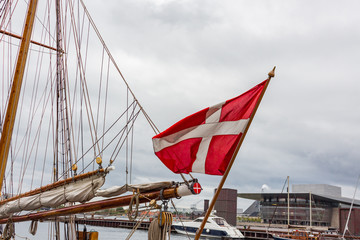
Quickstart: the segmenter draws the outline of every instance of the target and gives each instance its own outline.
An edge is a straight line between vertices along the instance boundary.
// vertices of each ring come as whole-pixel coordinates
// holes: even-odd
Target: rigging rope
[[[116,150],[119,146],[120,141],[123,136],[125,132],[125,127],[123,127],[109,142],[102,150],[99,154],[99,155],[108,148],[115,139],[121,134],[121,136],[119,142],[115,148],[113,153],[110,159],[114,161],[114,160],[117,156],[117,153],[115,157],[114,158],[114,154]],[[127,110],[132,106],[136,109],[137,102],[134,101],[129,107],[129,108],[124,111],[115,121],[105,132],[97,141],[95,144],[102,140],[105,136],[115,125],[124,115]],[[88,154],[95,145],[91,145],[88,149],[79,159],[75,161],[75,165],[76,164],[81,160],[83,159],[86,154]],[[134,113],[131,114],[132,118],[129,120],[132,121],[132,125],[130,129],[132,128],[137,117],[140,111],[140,109],[138,112]],[[80,173],[82,173],[94,162],[95,162],[97,156],[95,156],[91,162],[87,165],[84,167]],[[120,147],[121,148],[123,144],[121,144]],[[126,136],[129,134],[127,132]],[[63,175],[59,176],[62,177],[62,176]]]
[[[152,207],[148,209],[146,213],[147,214],[144,214],[140,220],[138,220],[136,224],[132,230],[127,237],[126,240],[130,239],[135,232],[144,220],[148,215],[149,215],[150,211],[154,208]]]
[[[37,220],[33,221],[35,220],[31,221],[30,227],[29,228],[29,232],[33,235],[35,235],[37,231],[38,226],[38,222]]]
[[[189,240],[191,240],[190,236],[189,236],[188,232],[185,227],[181,218],[180,214],[179,214],[175,205],[172,199],[170,199],[171,203],[175,210],[176,214],[178,217],[182,225],[182,226],[185,230],[187,236]]]
[[[15,232],[14,223],[12,221],[11,215],[8,219],[8,222],[7,222],[3,232],[2,238],[5,240],[9,240],[15,236]]]
[[[125,132],[125,127],[123,127],[115,136],[112,140],[109,141],[109,142],[103,149],[100,153],[101,153],[108,148],[113,141],[121,134],[120,138],[118,143],[114,149],[114,151],[111,157],[110,156],[111,161],[114,161],[117,157],[117,156],[121,149],[124,143],[124,139],[121,145],[121,140]],[[136,119],[140,111],[140,109],[132,118],[132,122],[133,122],[130,129],[133,128],[134,122]],[[81,173],[91,165],[96,159],[97,158],[95,158],[81,171]],[[106,131],[106,132],[103,136],[98,139],[99,142],[109,130],[113,127],[116,122]],[[80,159],[85,155],[92,149],[90,147]],[[121,116],[116,120],[116,121],[120,120]],[[78,160],[74,163],[76,163],[80,160]],[[116,150],[118,152],[115,154]],[[128,134],[127,132],[126,137]],[[118,150],[116,149],[119,148]]]
[[[160,221],[159,218],[154,219],[150,224],[148,232],[148,240],[165,240],[167,235],[169,240],[170,238],[171,229],[172,221],[172,214],[169,212],[160,212]]]
[[[74,24],[75,13],[72,7],[74,3],[70,2],[66,4],[70,7],[65,7],[61,9],[61,15],[65,16],[64,24],[62,25],[62,29],[60,30],[64,35],[64,42],[63,53],[67,59],[67,46],[70,40],[75,42],[76,48],[76,54],[80,60],[76,63],[77,67],[76,70],[80,76],[81,80],[82,88],[84,91],[85,106],[86,106],[89,119],[92,119],[91,123],[89,122],[92,134],[95,133],[92,138],[94,143],[90,149],[96,149],[93,147],[99,148],[99,152],[94,155],[100,155],[103,151],[96,145],[100,143],[99,142],[94,129],[99,129],[98,124],[98,120],[96,120],[96,125],[94,119],[100,119],[98,118],[94,118],[91,111],[89,93],[85,80],[85,72],[87,63],[86,58],[88,51],[88,43],[92,41],[89,40],[89,32],[84,34],[82,32],[86,32],[86,28],[93,28],[102,45],[103,56],[106,51],[107,56],[107,60],[102,57],[101,72],[101,77],[104,81],[106,78],[106,87],[102,87],[106,90],[105,94],[107,97],[108,82],[110,78],[110,65],[114,66],[124,81],[128,92],[128,95],[133,97],[136,104],[131,103],[128,107],[134,106],[138,106],[153,129],[156,129],[154,132],[159,132],[154,125],[149,117],[139,103],[132,91],[129,87],[108,49],[85,6],[81,0],[81,4],[84,10],[82,18],[88,18],[90,20],[86,20],[89,24],[84,24],[84,20],[82,19],[82,24],[78,25]],[[41,35],[42,42],[47,38],[49,39],[45,40],[49,42],[48,46],[51,45],[57,40],[50,33],[50,22],[49,11],[48,15],[44,15],[44,19],[37,21],[42,25],[43,29]],[[19,177],[19,182],[23,182],[25,173],[30,170],[27,170],[31,153],[29,146],[31,146],[31,141],[29,142],[30,135],[26,135],[25,138],[27,138],[27,143],[23,143],[22,146],[25,154],[29,148],[27,157],[21,158],[25,161],[21,165],[22,167],[20,171],[18,171],[22,173],[22,177]],[[34,89],[33,93],[38,90],[34,90],[39,86],[38,81],[43,75],[39,74],[40,69],[39,64],[41,63],[43,58],[42,54],[48,53],[44,51],[39,53],[38,62],[35,69],[36,75],[35,80],[36,78],[37,83],[33,85]],[[131,115],[129,113],[127,127],[128,129],[125,133],[126,135],[131,134],[130,128],[133,129],[133,124],[129,122],[135,119],[138,113],[133,112]],[[65,129],[69,128],[70,132],[64,140],[66,141],[72,139],[73,144],[75,145],[74,137],[73,126],[70,120],[70,122]],[[64,98],[69,108],[66,108],[66,111],[69,111],[69,115],[68,120],[74,118],[72,114],[74,109],[72,100],[71,106],[69,103],[70,99],[64,95]],[[65,66],[63,66],[63,71],[65,80],[64,84],[69,86],[69,79],[67,76],[67,70],[66,59],[65,59]],[[30,108],[29,108],[32,113],[35,113],[36,105],[41,102],[35,102],[33,99],[30,103]],[[49,96],[42,95],[43,103],[47,102],[49,99],[54,100]],[[35,178],[35,165],[39,165],[35,161],[32,169],[33,175]],[[76,156],[72,159],[75,159],[76,163],[81,159],[83,161],[84,157],[78,158]],[[35,143],[40,144],[39,138],[36,140],[30,139]],[[112,156],[118,155],[120,149],[117,149]],[[45,12],[49,10],[50,6],[49,3],[46,6]],[[71,28],[70,32],[65,29],[68,24]],[[81,39],[85,40],[87,44],[80,44]],[[72,167],[70,166],[64,167],[64,172]],[[15,142],[15,151],[17,151],[22,147],[18,148]],[[70,37],[73,33],[75,36],[73,41]],[[69,92],[64,91],[64,94],[70,96]],[[37,154],[38,147],[33,149]],[[28,123],[29,128],[31,125],[31,119]],[[129,170],[131,171],[132,165],[131,161]],[[104,123],[103,128],[103,133],[104,131],[106,126]],[[27,66],[27,73],[29,70],[29,63]],[[51,78],[52,74],[48,74],[48,78]],[[104,138],[102,138],[102,145],[104,145]],[[29,185],[38,184],[34,182]],[[119,142],[120,143],[124,142],[121,139]],[[45,168],[45,163],[43,163],[43,168]],[[17,154],[13,155],[16,159]],[[20,126],[18,125],[17,129],[20,129]],[[132,142],[130,147],[128,147],[132,149]],[[118,144],[118,146],[122,146],[123,144]],[[67,13],[70,17],[66,17]],[[85,56],[85,60],[84,60],[82,56]],[[2,95],[7,97],[7,94]],[[0,2],[5,3],[4,0]],[[104,113],[104,120],[106,116]],[[132,158],[131,154],[128,156]],[[12,9],[8,12],[11,13]],[[48,37],[44,37],[45,34]],[[49,68],[49,69],[51,73],[51,68]],[[70,162],[72,158],[70,156]],[[67,12],[69,10],[69,15]],[[43,179],[41,177],[41,182]],[[76,146],[73,148],[76,149]],[[9,16],[6,20],[8,20]],[[100,88],[99,94],[101,90]],[[71,154],[75,154],[75,152]],[[105,112],[106,114],[106,107]],[[131,182],[131,176],[130,179]]]
[[[35,149],[36,156],[39,145],[40,134],[42,125],[41,120],[35,132],[33,139],[31,139],[32,135],[31,128],[33,125],[34,120],[37,116],[37,112],[40,108],[41,104],[43,105],[43,109],[40,115],[42,120],[45,110],[44,110],[48,99],[46,97],[46,91],[44,90],[38,99],[36,97],[39,91],[40,73],[41,67],[39,66],[42,61],[44,52],[41,52],[38,56],[36,62],[34,82],[32,86],[31,97],[30,105],[28,111],[26,133],[23,139],[24,142],[23,147],[23,154],[22,171],[21,169],[22,175],[19,176],[19,182],[21,183],[19,186],[18,192],[21,192],[21,187],[30,161],[30,157]],[[25,98],[25,91],[22,91],[19,119],[21,118],[21,111],[26,103]],[[24,78],[23,87],[26,88],[26,85],[29,80],[28,74],[30,67],[29,63],[26,68],[26,73]],[[20,121],[18,123],[17,132],[18,134],[20,127]],[[29,53],[29,59],[31,56],[31,50]],[[46,89],[48,87],[48,83],[46,83]],[[17,141],[15,139],[15,147]]]
[[[110,159],[116,159],[121,149],[125,142],[126,138],[122,141],[122,144],[120,141],[122,139],[119,139],[119,141],[116,147],[114,150],[113,154]],[[138,117],[139,112],[138,111],[134,117],[133,116],[134,120],[134,122],[133,120],[131,127],[127,129],[128,131],[126,132],[126,136],[128,136],[130,130],[133,129],[135,119]],[[124,130],[126,130],[126,127],[128,124],[124,127]],[[125,134],[125,131],[124,132]]]
[[[161,238],[161,227],[159,230],[159,226],[158,219],[154,219],[150,224],[149,226],[148,233],[148,240],[160,240]]]
[[[129,91],[139,106],[145,117],[155,133],[159,133],[160,132],[157,128],[156,126],[145,111],[138,101],[133,92],[129,86],[118,66],[103,39],[93,20],[84,3],[83,0],[80,0],[80,2],[83,7],[84,11],[88,18],[90,23],[92,26],[99,39],[112,62],[114,66],[120,75],[127,87]]]
[[[276,211],[278,207],[278,205],[276,205],[271,219],[269,222],[268,228],[270,228],[270,226],[274,217],[276,213]],[[286,179],[283,186],[281,193],[283,193],[285,187],[288,180]]]
[[[93,149],[97,148],[95,155],[91,162],[94,163],[97,156],[102,155],[105,149],[112,143],[117,144],[113,151],[111,161],[114,161],[118,156],[125,143],[126,145],[126,150],[131,150],[129,155],[130,159],[129,169],[131,174],[132,166],[132,158],[134,126],[134,122],[141,111],[156,134],[160,132],[139,103],[119,69],[101,36],[100,35],[82,0],[80,0],[81,4],[84,8],[83,17],[88,17],[89,21],[85,24],[76,26],[74,22],[75,18],[75,14],[72,1],[61,10],[61,15],[65,17],[64,24],[61,29],[64,35],[64,45],[62,53],[65,55],[63,70],[64,85],[68,85],[73,84],[73,79],[68,79],[67,57],[68,43],[75,40],[76,50],[76,54],[79,60],[76,64],[76,80],[79,76],[84,96],[80,99],[84,100],[88,116],[92,142],[90,149],[79,158],[76,157],[76,144],[74,135],[76,135],[72,121],[78,116],[73,113],[76,98],[70,93],[70,90],[64,90],[63,97],[66,105],[64,111],[68,111],[68,115],[67,120],[70,121],[67,125],[63,125],[63,129],[66,129],[70,132],[64,138],[63,142],[65,142],[64,149],[70,147],[75,150],[70,155],[69,162],[73,159],[76,163],[84,159],[84,156]],[[102,61],[101,78],[107,79],[105,88],[103,83],[103,89],[107,89],[105,95],[107,96],[108,83],[109,77],[109,68],[114,66],[124,81],[126,86],[129,102],[127,103],[126,118],[126,125],[115,137],[111,139],[110,143],[104,142],[104,135],[113,128],[109,127],[105,133],[105,122],[103,126],[103,134],[100,139],[97,136],[100,125],[98,125],[99,115],[93,114],[91,109],[89,93],[85,73],[87,62],[88,44],[80,44],[81,39],[89,41],[89,35],[83,34],[83,31],[86,32],[86,28],[91,26],[93,27],[103,47],[102,52],[106,51],[107,55]],[[39,177],[41,184],[45,182],[44,177],[44,172],[48,166],[46,165],[45,161],[49,156],[47,149],[51,144],[51,140],[55,140],[51,138],[51,127],[54,132],[54,118],[53,114],[54,109],[51,109],[49,125],[42,124],[45,106],[50,102],[55,101],[56,97],[52,91],[54,86],[53,71],[52,73],[53,60],[50,59],[50,63],[49,72],[44,90],[50,90],[49,95],[42,93],[38,90],[39,85],[39,81],[44,75],[40,74],[41,67],[38,67],[43,60],[43,56],[48,53],[44,51],[39,51],[40,54],[37,59],[36,67],[32,69],[30,66],[35,66],[28,63],[26,72],[35,71],[35,84],[28,83],[28,86],[32,86],[32,95],[38,95],[28,103],[30,107],[23,110],[29,110],[27,126],[26,131],[30,131],[30,126],[38,129],[31,132],[27,132],[23,137],[19,136],[15,141],[12,159],[23,159],[21,166],[19,180],[20,184],[19,193],[22,185],[24,185],[24,187],[38,185],[35,181],[37,177],[37,172],[35,167],[42,165],[43,172]],[[50,33],[50,14],[47,20],[44,14],[44,19],[39,23],[44,27],[41,37],[41,41],[49,41],[49,46],[53,45],[55,41],[54,37]],[[44,161],[40,163],[34,161],[33,165],[30,169],[31,164],[28,160],[36,159],[41,148],[45,148]],[[33,180],[27,184],[24,176],[32,169]],[[63,163],[63,173],[70,169],[72,164]],[[35,126],[32,121],[37,117],[41,118],[39,125]],[[17,127],[18,132],[23,127],[19,121]],[[49,11],[50,6],[49,1],[45,11]],[[42,145],[41,138],[46,140],[46,144]],[[99,149],[99,144],[103,145],[108,144],[103,148]],[[41,105],[43,105],[42,114],[39,114]],[[66,26],[70,26],[70,31],[64,29]],[[104,123],[106,116],[106,101],[105,106]],[[75,35],[74,40],[70,37],[71,33]],[[99,99],[98,109],[102,108]],[[23,92],[22,101],[24,101],[25,92]],[[27,107],[26,102],[21,106]],[[88,165],[81,170],[84,172]],[[130,133],[132,140],[128,139]],[[55,171],[60,171],[58,166]],[[35,52],[39,52],[35,49],[31,49]],[[107,73],[104,71],[107,66]],[[101,88],[98,92],[100,96]],[[106,66],[106,60],[109,63]],[[74,153],[75,157],[71,158]],[[102,144],[98,141],[102,140]],[[7,94],[2,95],[7,97]],[[60,176],[63,177],[64,173]],[[67,151],[65,149],[63,153]],[[84,59],[85,52],[85,61]],[[105,64],[103,65],[104,60]]]
[[[87,117],[90,130],[91,138],[92,141],[94,146],[93,151],[94,149],[94,156],[97,156],[96,149],[100,152],[100,147],[98,144],[98,140],[95,124],[95,122],[93,112],[91,107],[90,98],[88,87],[86,82],[85,73],[85,67],[86,67],[81,56],[79,39],[77,31],[76,32],[75,15],[73,10],[73,6],[71,1],[69,1],[69,9],[71,17],[71,25],[73,29],[74,36],[74,40],[76,47],[76,52],[78,60],[77,65],[78,63],[78,68],[80,76],[80,80],[85,94],[84,101],[88,118]]]
[[[358,186],[359,186],[360,179],[360,175],[359,174],[357,181],[356,186],[353,197],[352,202],[350,207],[349,212],[346,223],[344,229],[342,236],[342,238],[343,240],[346,232],[347,231],[349,231],[350,235],[351,234],[348,228],[348,224],[350,219],[350,217],[353,206],[356,194]]]
[[[139,200],[139,196],[140,194],[138,189],[137,193],[133,194],[133,195],[130,202],[128,212],[128,214],[127,214],[130,221],[134,221],[137,217],[138,216]],[[135,209],[133,212],[133,206],[135,200]],[[133,213],[135,213],[134,217],[133,214]]]

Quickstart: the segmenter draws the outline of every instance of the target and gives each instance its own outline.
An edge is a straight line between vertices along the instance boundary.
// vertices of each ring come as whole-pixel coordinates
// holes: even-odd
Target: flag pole
[[[216,201],[224,184],[232,166],[234,162],[238,152],[240,148],[248,130],[254,117],[258,107],[259,106],[265,92],[270,81],[275,75],[275,66],[268,74],[268,78],[263,90],[257,102],[253,112],[250,117],[249,122],[246,127],[243,134],[242,135],[233,155],[230,161],[222,178],[216,191],[214,197],[213,197],[202,222],[199,229],[197,230],[196,235],[194,240],[198,240],[199,239],[204,228],[208,218],[214,207]]]

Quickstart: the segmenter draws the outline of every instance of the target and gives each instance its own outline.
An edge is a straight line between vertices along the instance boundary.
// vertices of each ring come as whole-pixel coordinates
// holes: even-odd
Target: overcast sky
[[[104,1],[86,1],[88,9],[129,84],[142,105],[160,130],[164,130],[179,120],[199,110],[237,96],[267,78],[267,73],[276,65],[276,77],[272,80],[260,106],[224,187],[236,189],[240,192],[260,192],[264,183],[268,186],[265,192],[280,192],[288,175],[292,184],[319,183],[336,185],[342,187],[343,196],[352,197],[359,172],[360,116],[360,69],[359,65],[360,45],[360,1],[335,1],[331,0],[313,1],[300,0],[258,1],[160,1],[108,0]],[[137,128],[142,134],[141,147],[135,155],[141,160],[134,167],[135,181],[181,180],[179,176],[172,174],[153,154],[151,138],[154,134],[148,126]],[[202,195],[178,201],[179,207],[211,197],[220,177],[195,174],[204,188]],[[239,200],[238,207],[245,208],[252,202]],[[202,208],[202,202],[196,206]],[[141,169],[145,165],[149,167]]]

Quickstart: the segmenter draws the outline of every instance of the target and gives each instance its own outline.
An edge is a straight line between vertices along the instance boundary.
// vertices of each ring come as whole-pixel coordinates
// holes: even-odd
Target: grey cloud
[[[278,66],[276,76],[271,83],[240,151],[226,185],[238,188],[240,192],[259,191],[263,184],[269,185],[273,191],[280,190],[288,174],[294,183],[327,183],[340,185],[349,189],[358,173],[356,166],[360,155],[357,149],[360,141],[360,129],[358,125],[360,114],[358,92],[360,88],[358,60],[360,35],[359,31],[360,17],[357,10],[360,5],[359,1],[226,1],[220,2],[202,1],[110,1],[111,11],[107,14],[100,8],[98,13],[91,10],[108,44],[139,100],[161,131],[189,114],[240,94],[266,78],[268,72],[274,65]],[[151,138],[154,133],[145,130],[144,139],[139,140],[143,147],[135,155],[139,163],[134,163],[134,171],[151,179],[157,178],[159,174],[143,171],[142,166],[159,169],[166,179],[174,177],[152,153]],[[206,187],[216,187],[220,177],[197,175]]]

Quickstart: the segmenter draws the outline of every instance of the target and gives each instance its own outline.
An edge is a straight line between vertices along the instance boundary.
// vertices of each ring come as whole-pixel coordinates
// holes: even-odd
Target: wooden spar
[[[20,93],[24,72],[28,53],[31,35],[33,27],[37,5],[38,0],[30,0],[29,2],[26,19],[23,30],[23,37],[22,37],[16,65],[15,72],[8,104],[4,121],[3,129],[0,141],[0,191],[2,188],[3,182],[10,145],[17,109]]]
[[[201,224],[199,229],[197,231],[194,240],[198,240],[199,239],[204,228],[208,218],[211,212],[214,207],[216,201],[224,184],[228,175],[233,164],[244,139],[253,119],[262,99],[264,94],[271,79],[275,74],[275,67],[274,66],[273,70],[268,73],[268,80],[265,85],[263,90],[258,100],[253,112],[245,129],[243,134],[242,135],[235,151],[232,157],[222,178],[212,200]]]
[[[58,51],[57,49],[47,45],[41,43],[36,41],[30,40],[30,43],[43,47],[47,48],[54,51]],[[8,32],[4,31],[5,30],[0,30],[0,33],[13,37],[18,39],[22,39],[22,37],[18,35]],[[60,52],[63,52],[61,49]]]
[[[99,169],[97,170],[82,174],[69,178],[52,183],[44,186],[25,193],[17,195],[13,197],[0,201],[0,205],[4,204],[4,203],[8,202],[24,197],[26,197],[41,193],[42,192],[48,191],[57,187],[73,182],[90,177],[97,174],[104,174],[106,173],[106,169]]]
[[[60,216],[89,212],[129,205],[134,195],[128,195],[120,197],[82,204],[46,211],[39,212],[26,215],[16,216],[11,217],[11,222],[17,222],[37,220],[50,218]],[[139,196],[139,203],[149,202],[152,200],[166,200],[172,198],[179,197],[192,194],[189,188],[185,184],[175,188],[168,188],[161,191],[157,191],[145,193],[141,193]],[[7,223],[8,218],[0,219],[0,224]]]

